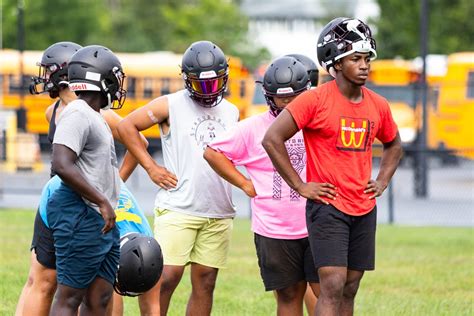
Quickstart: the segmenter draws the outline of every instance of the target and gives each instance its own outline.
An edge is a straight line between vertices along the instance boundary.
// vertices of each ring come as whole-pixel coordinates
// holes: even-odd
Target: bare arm
[[[141,140],[139,132],[157,124],[165,125],[167,128],[169,112],[167,97],[160,97],[131,113],[118,124],[117,129],[123,143],[146,171],[154,183],[165,189],[169,189],[176,187],[177,179],[175,175],[162,166],[158,165],[147,151],[146,147]]]
[[[398,131],[395,139],[391,142],[383,144],[383,150],[381,160],[380,169],[376,180],[370,180],[364,192],[365,193],[373,193],[368,199],[373,199],[377,197],[382,195],[389,183],[398,166],[403,153],[400,136],[399,136]]]
[[[327,183],[305,183],[293,167],[291,163],[284,142],[298,132],[298,127],[293,119],[292,115],[287,110],[283,110],[269,128],[266,133],[263,139],[262,144],[277,170],[288,185],[299,193],[303,197],[310,199],[318,200],[326,204],[329,204],[323,197],[331,199],[335,199],[337,194],[334,185]]]
[[[115,220],[116,216],[114,211],[107,198],[100,192],[93,187],[85,178],[75,164],[75,162],[78,158],[75,152],[66,146],[59,144],[53,144],[52,165],[52,170],[68,185],[75,191],[88,200],[98,205],[103,218],[104,218],[105,224],[102,230],[103,234],[109,231],[115,226]]]
[[[230,183],[239,188],[246,193],[247,196],[251,197],[255,197],[256,195],[255,189],[251,180],[245,177],[224,154],[220,153],[209,147],[207,147],[204,153],[204,158],[214,170],[219,175]]]
[[[106,121],[112,132],[114,139],[124,144],[124,143],[117,129],[118,125],[122,121],[122,117],[112,110],[107,110],[105,111],[101,111],[102,115]],[[119,172],[121,179],[125,182],[129,177],[132,173],[138,164],[138,162],[132,154],[128,151],[125,152],[124,158],[120,167]],[[149,144],[145,137],[140,133],[141,140],[147,149]]]

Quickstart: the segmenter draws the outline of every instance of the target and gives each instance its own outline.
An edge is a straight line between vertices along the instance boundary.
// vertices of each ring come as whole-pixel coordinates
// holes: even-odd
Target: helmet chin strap
[[[108,102],[107,105],[101,108],[103,110],[108,110],[110,109],[112,105],[111,101],[111,97],[110,93],[107,93],[107,98]]]

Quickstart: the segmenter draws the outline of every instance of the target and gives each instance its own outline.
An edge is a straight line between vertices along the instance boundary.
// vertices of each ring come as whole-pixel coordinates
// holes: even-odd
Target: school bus
[[[474,52],[461,52],[449,55],[447,61],[447,73],[439,82],[439,88],[438,97],[429,116],[428,137],[428,144],[430,148],[437,149],[443,149],[452,151],[458,156],[470,159],[474,159]]]
[[[0,50],[0,109],[24,109],[26,116],[26,132],[39,134],[40,143],[47,143],[46,136],[48,129],[48,125],[44,114],[47,107],[53,103],[48,94],[30,95],[28,89],[31,77],[38,75],[38,68],[37,64],[41,59],[42,51],[24,51],[22,55],[16,50]],[[118,112],[122,117],[159,96],[177,91],[184,88],[184,83],[180,74],[180,66],[183,55],[170,52],[162,51],[160,52],[136,53],[116,53],[122,64],[126,76],[125,85],[127,92],[127,98],[125,104]],[[241,117],[245,117],[252,96],[254,81],[239,58],[230,56],[229,61],[229,80],[225,97],[239,108]],[[160,147],[158,126],[154,126],[142,133],[149,139],[150,147]],[[23,75],[23,91],[21,91],[21,71]]]

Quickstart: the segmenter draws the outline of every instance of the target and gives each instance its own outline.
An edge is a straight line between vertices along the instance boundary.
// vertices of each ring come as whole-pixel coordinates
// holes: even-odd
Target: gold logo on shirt
[[[368,141],[368,137],[370,134],[370,125],[368,119],[349,118],[345,117],[340,117],[340,130],[339,135],[336,146],[339,150],[360,151],[365,151],[367,146]]]

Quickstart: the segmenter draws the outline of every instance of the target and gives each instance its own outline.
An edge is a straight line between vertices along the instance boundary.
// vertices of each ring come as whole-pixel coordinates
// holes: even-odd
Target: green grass
[[[356,301],[356,315],[473,315],[474,283],[474,237],[472,228],[406,227],[379,225],[377,236],[377,250],[376,271],[367,273],[362,282]],[[228,267],[220,271],[214,299],[213,315],[275,315],[275,305],[273,295],[265,292],[259,274],[249,220],[237,219],[234,225],[234,233]],[[29,249],[35,212],[31,211],[13,210],[0,210],[0,315],[13,315],[18,297],[26,279],[29,266]],[[172,299],[169,315],[184,315],[187,301],[190,291],[189,275],[185,274]],[[125,298],[125,315],[138,315],[137,300],[133,298]]]

